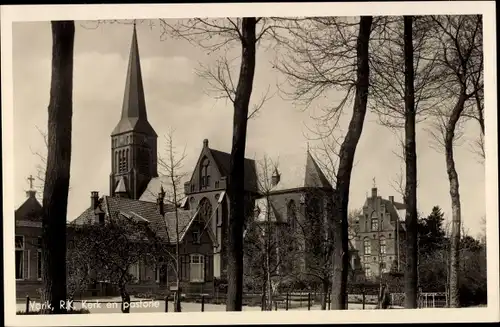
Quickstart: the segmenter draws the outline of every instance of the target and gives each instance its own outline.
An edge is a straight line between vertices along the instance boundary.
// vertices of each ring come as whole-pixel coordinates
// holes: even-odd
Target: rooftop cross
[[[372,180],[373,182],[373,188],[376,188],[376,179],[374,176]]]
[[[33,181],[36,179],[31,176],[33,175],[31,175],[26,179],[29,181],[30,185],[30,190],[33,189]]]

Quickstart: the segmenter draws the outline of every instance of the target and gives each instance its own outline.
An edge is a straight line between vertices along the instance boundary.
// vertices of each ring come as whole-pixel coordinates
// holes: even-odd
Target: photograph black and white
[[[145,319],[164,324],[203,318],[205,312],[220,312],[219,324],[235,323],[222,312],[244,311],[238,321],[289,322],[333,322],[337,319],[363,321],[498,321],[498,228],[496,114],[495,10],[493,2],[460,2],[460,6],[437,2],[401,4],[396,8],[371,2],[364,8],[347,3],[248,4],[216,5],[100,5],[71,6],[2,7],[2,72],[2,98],[5,289],[6,313],[15,324],[73,324],[89,317],[93,322],[119,324],[143,323]]]

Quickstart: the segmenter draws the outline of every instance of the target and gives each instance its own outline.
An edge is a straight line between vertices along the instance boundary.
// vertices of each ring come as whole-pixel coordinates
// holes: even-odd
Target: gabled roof
[[[127,191],[125,183],[123,176],[120,179],[118,184],[115,190],[115,193],[127,193]]]
[[[219,172],[222,178],[223,177],[229,178],[230,170],[230,154],[219,150],[209,148],[207,139],[205,139],[203,143],[203,147],[200,153],[200,155],[196,164],[197,168],[200,164],[202,159],[206,156],[212,159],[215,163],[215,165]],[[246,191],[258,193],[258,185],[256,172],[255,161],[249,158],[245,158],[244,165],[244,186]],[[194,169],[190,180],[192,180],[195,173],[197,169]]]
[[[105,213],[107,219],[121,215],[130,219],[134,219],[140,221],[145,221],[149,223],[152,230],[159,236],[167,240],[172,244],[176,244],[176,220],[174,208],[170,205],[165,205],[166,214],[162,216],[159,211],[156,203],[131,199],[120,197],[103,196],[99,201],[98,206],[95,211],[91,208],[86,209],[81,215],[71,222],[71,224],[82,225],[88,223],[94,224],[95,220],[95,212],[100,211]],[[179,232],[180,240],[182,241],[192,222],[197,216],[197,210],[186,210],[178,209]]]
[[[41,218],[42,212],[42,206],[35,197],[36,193],[33,191],[27,191],[28,197],[23,204],[20,205],[18,209],[15,210],[15,220],[32,220],[41,221],[42,217]]]
[[[113,131],[111,135],[115,135],[127,132],[133,131],[149,135],[158,136],[148,121],[147,116],[145,98],[142,77],[139,53],[136,29],[134,24],[133,33],[130,52],[127,72],[123,103],[121,119]]]

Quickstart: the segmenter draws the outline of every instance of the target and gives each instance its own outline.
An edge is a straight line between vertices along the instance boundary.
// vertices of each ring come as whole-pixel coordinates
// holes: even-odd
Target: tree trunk
[[[450,307],[455,308],[460,307],[459,286],[459,271],[460,257],[459,253],[460,241],[461,217],[461,209],[458,174],[455,167],[453,147],[456,125],[463,112],[466,99],[465,89],[463,89],[460,97],[451,114],[446,127],[445,142],[445,151],[447,172],[450,185],[450,194],[452,205],[452,233],[450,241],[450,270],[449,279]]]
[[[417,265],[418,255],[418,228],[417,205],[417,166],[416,143],[416,122],[415,99],[414,85],[413,40],[413,16],[404,16],[404,51],[405,73],[405,141],[404,150],[406,169],[406,178],[405,195],[406,213],[405,222],[407,237],[406,262],[405,269],[405,308],[417,308],[418,269]]]
[[[73,20],[52,22],[52,73],[51,78],[50,101],[48,109],[48,149],[46,173],[45,177],[43,199],[42,229],[43,261],[43,284],[42,301],[50,303],[52,308],[49,313],[59,314],[66,312],[66,308],[58,304],[67,300],[66,278],[66,227],[71,155],[72,111],[73,67],[74,34],[75,29]]]
[[[363,127],[367,105],[369,85],[369,42],[373,17],[371,16],[364,16],[360,18],[357,46],[357,80],[355,97],[352,116],[347,133],[340,149],[338,171],[337,175],[336,190],[334,197],[334,203],[333,258],[332,295],[331,297],[332,305],[332,310],[345,310],[347,307],[347,297],[346,290],[348,275],[349,257],[348,253],[349,249],[348,244],[348,207],[350,182],[355,152]]]
[[[122,313],[129,313],[130,311],[130,296],[126,290],[125,285],[121,285],[120,288],[120,293],[122,301],[121,308]]]
[[[229,235],[227,265],[227,276],[228,284],[226,306],[226,311],[242,311],[243,277],[243,237],[245,218],[245,210],[244,167],[247,127],[248,108],[252,91],[255,68],[256,46],[256,18],[242,18],[242,54],[239,78],[234,101],[233,136],[230,160],[230,170],[228,184],[228,195],[230,199]]]
[[[329,285],[329,281],[327,277],[326,279],[322,280],[322,295],[321,310],[326,310],[327,306],[328,299]]]

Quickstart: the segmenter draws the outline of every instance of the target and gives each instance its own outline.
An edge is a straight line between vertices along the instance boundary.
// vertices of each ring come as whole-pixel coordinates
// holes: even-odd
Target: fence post
[[[365,289],[363,287],[362,294],[362,308],[364,311],[365,307],[365,301],[366,297],[365,293]]]
[[[285,310],[288,311],[289,305],[289,294],[287,291],[286,295]]]
[[[201,312],[204,312],[205,300],[204,295],[202,295],[201,298]]]
[[[30,299],[29,295],[26,295],[26,313],[29,313],[29,307]]]
[[[311,294],[309,291],[308,296],[308,310],[312,309],[311,308]]]
[[[278,302],[276,301],[274,301],[275,311],[278,311]]]
[[[165,296],[164,301],[165,299],[165,312],[168,312],[168,296]]]
[[[328,308],[328,310],[331,310],[331,294],[329,291],[327,294]]]

